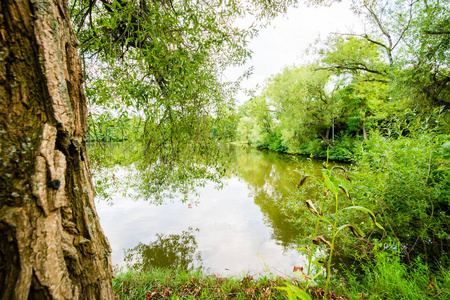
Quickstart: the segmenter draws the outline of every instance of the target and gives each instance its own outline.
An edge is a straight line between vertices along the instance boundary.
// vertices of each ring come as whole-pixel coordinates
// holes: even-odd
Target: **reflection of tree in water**
[[[290,197],[301,179],[298,170],[304,170],[305,173],[312,174],[312,166],[300,157],[285,155],[271,151],[263,150],[235,148],[235,166],[233,170],[236,175],[247,182],[255,204],[259,206],[265,217],[265,223],[273,229],[273,234],[272,238],[284,247],[288,248],[295,247],[296,243],[295,237],[302,234],[301,229],[292,227],[291,223],[287,220],[287,216],[277,207],[277,201],[283,201],[283,197]]]
[[[180,199],[184,201],[191,197],[196,197],[197,190],[210,182],[215,183],[218,188],[222,186],[221,180],[226,175],[223,167],[218,161],[228,161],[229,152],[223,151],[215,151],[210,154],[203,150],[201,155],[188,154],[177,151],[177,158],[167,159],[154,157],[148,158],[147,154],[152,152],[146,146],[137,142],[129,143],[90,143],[88,149],[94,172],[96,197],[100,199],[112,200],[109,194],[119,192],[125,196],[136,200],[141,199],[148,200],[155,204],[162,204],[169,200]],[[184,150],[189,152],[189,147]],[[172,157],[174,153],[170,152]]]
[[[173,234],[167,235],[161,234],[157,234],[157,240],[148,244],[148,245],[141,243],[137,246],[124,251],[125,253],[125,262],[127,262],[127,267],[134,270],[145,271],[152,269],[154,267],[176,269],[174,268],[179,268],[187,270],[194,268],[200,268],[202,265],[201,252],[196,252],[198,246],[194,235],[194,231],[192,227],[188,227],[188,231],[183,231],[182,234]],[[200,231],[197,227],[195,231]]]

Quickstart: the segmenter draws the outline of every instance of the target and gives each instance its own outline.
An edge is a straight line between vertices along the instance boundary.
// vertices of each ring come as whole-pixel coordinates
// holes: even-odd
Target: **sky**
[[[271,76],[281,72],[286,66],[299,65],[306,63],[309,59],[302,53],[320,36],[323,40],[332,32],[348,33],[353,32],[361,32],[361,27],[360,22],[350,9],[349,2],[333,4],[331,7],[309,7],[300,4],[298,8],[293,8],[289,9],[286,15],[278,17],[272,21],[270,26],[261,30],[258,37],[254,38],[250,43],[249,48],[253,51],[252,58],[247,64],[242,67],[227,70],[225,74],[226,79],[233,80],[237,79],[245,70],[253,66],[253,75],[249,79],[244,81],[241,86],[246,89],[256,89],[259,84],[256,94],[260,92],[265,80]],[[237,100],[238,104],[242,104],[251,97],[242,92],[237,95]]]

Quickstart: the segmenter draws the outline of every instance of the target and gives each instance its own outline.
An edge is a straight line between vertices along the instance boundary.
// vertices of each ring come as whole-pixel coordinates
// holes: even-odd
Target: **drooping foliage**
[[[104,132],[114,126],[105,126],[104,122],[122,123],[127,122],[128,139],[142,144],[141,161],[135,165],[148,176],[148,182],[161,188],[170,181],[175,188],[184,185],[182,181],[191,178],[201,179],[204,173],[213,176],[216,165],[217,141],[231,136],[234,101],[233,95],[239,83],[223,81],[222,73],[227,67],[241,64],[251,56],[246,44],[265,22],[284,10],[295,1],[172,1],[132,0],[128,1],[112,0],[75,0],[70,3],[72,21],[79,40],[79,51],[83,61],[85,76],[85,86],[91,111],[92,132],[102,132],[101,140],[113,139]],[[255,24],[245,25],[244,17],[252,13]],[[196,163],[199,157],[204,161],[203,167]],[[121,126],[116,134],[123,140]],[[103,109],[100,114],[95,114],[99,107]],[[138,120],[130,123],[129,119]],[[110,113],[109,119],[104,116]]]

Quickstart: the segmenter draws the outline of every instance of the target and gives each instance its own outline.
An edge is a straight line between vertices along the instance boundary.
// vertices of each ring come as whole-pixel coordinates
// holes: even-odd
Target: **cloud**
[[[307,58],[302,53],[316,40],[319,35],[324,38],[333,32],[348,32],[356,30],[360,27],[358,19],[352,12],[348,3],[339,3],[328,7],[308,7],[304,5],[299,5],[299,7],[289,9],[286,15],[277,17],[268,27],[261,30],[258,36],[251,41],[249,47],[253,52],[252,59],[244,66],[227,70],[225,76],[230,80],[236,80],[247,69],[254,66],[253,75],[248,80],[243,81],[242,87],[248,89],[255,89],[257,85],[262,86],[267,78],[278,73],[285,67],[294,65],[300,65],[307,62]],[[237,98],[238,102],[242,103],[250,98],[243,93],[240,93]]]

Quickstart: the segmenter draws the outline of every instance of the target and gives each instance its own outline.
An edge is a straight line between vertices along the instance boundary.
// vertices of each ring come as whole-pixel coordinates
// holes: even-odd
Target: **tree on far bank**
[[[276,108],[278,121],[280,121],[278,126],[282,136],[282,138],[291,149],[296,149],[305,141],[318,137],[330,146],[332,138],[332,129],[334,124],[339,123],[343,113],[342,108],[342,104],[336,93],[339,83],[339,78],[332,78],[332,73],[325,70],[314,70],[318,67],[313,63],[313,65],[303,66],[296,68],[286,68],[283,72],[272,77],[265,92],[269,99],[271,104]]]

